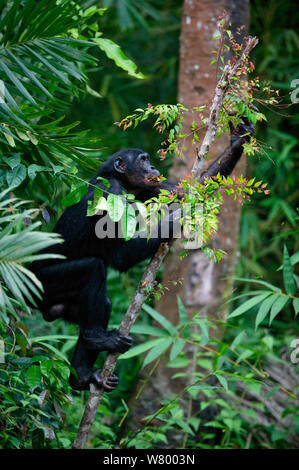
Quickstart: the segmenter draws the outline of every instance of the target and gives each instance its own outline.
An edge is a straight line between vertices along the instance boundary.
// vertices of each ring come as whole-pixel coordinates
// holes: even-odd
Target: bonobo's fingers
[[[92,332],[90,333],[82,332],[81,336],[86,348],[90,350],[117,352],[124,353],[132,346],[133,340],[130,336],[122,335],[118,330],[114,329],[109,331]],[[92,333],[95,336],[91,336]]]
[[[103,382],[101,378],[101,373],[102,371],[103,370],[99,369],[95,371],[92,374],[90,382],[97,386],[99,389],[102,388],[106,391],[109,392],[113,391],[117,386],[118,384],[118,377],[114,374],[113,374],[107,378],[105,382]]]

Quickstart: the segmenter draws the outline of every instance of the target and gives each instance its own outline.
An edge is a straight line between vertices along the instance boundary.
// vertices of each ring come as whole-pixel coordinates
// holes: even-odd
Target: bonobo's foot
[[[93,331],[91,330],[82,332],[81,336],[84,342],[87,349],[100,351],[117,352],[124,353],[132,346],[133,340],[130,336],[122,335],[118,330],[114,329],[109,331]]]
[[[72,374],[70,375],[69,382],[71,386],[74,390],[89,390],[90,383],[92,383],[99,389],[103,388],[105,391],[110,392],[116,388],[118,384],[118,377],[113,374],[107,378],[105,382],[103,382],[100,376],[101,374],[101,369],[92,372],[88,378],[81,379],[77,378]]]
[[[91,377],[91,378],[90,382],[97,386],[99,388],[104,388],[104,390],[108,392],[112,391],[117,387],[118,383],[118,377],[114,374],[113,374],[107,378],[105,382],[103,382],[100,376],[101,374],[101,369],[97,369],[99,370],[94,371]]]

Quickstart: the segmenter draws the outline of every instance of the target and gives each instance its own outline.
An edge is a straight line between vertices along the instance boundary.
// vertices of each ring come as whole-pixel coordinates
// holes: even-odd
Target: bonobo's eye
[[[148,161],[148,154],[144,153],[142,154],[141,155],[140,153],[139,158],[141,162],[145,162]]]

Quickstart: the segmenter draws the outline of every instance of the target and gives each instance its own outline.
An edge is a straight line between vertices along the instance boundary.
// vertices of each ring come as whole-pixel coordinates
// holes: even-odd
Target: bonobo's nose
[[[160,172],[153,166],[149,167],[151,168],[151,172],[153,176],[159,177],[160,176]]]

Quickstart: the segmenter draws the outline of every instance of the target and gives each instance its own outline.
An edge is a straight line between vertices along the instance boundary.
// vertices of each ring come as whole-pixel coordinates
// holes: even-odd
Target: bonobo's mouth
[[[152,176],[147,177],[147,181],[150,183],[159,183],[161,180],[161,175],[157,176],[154,175]]]

